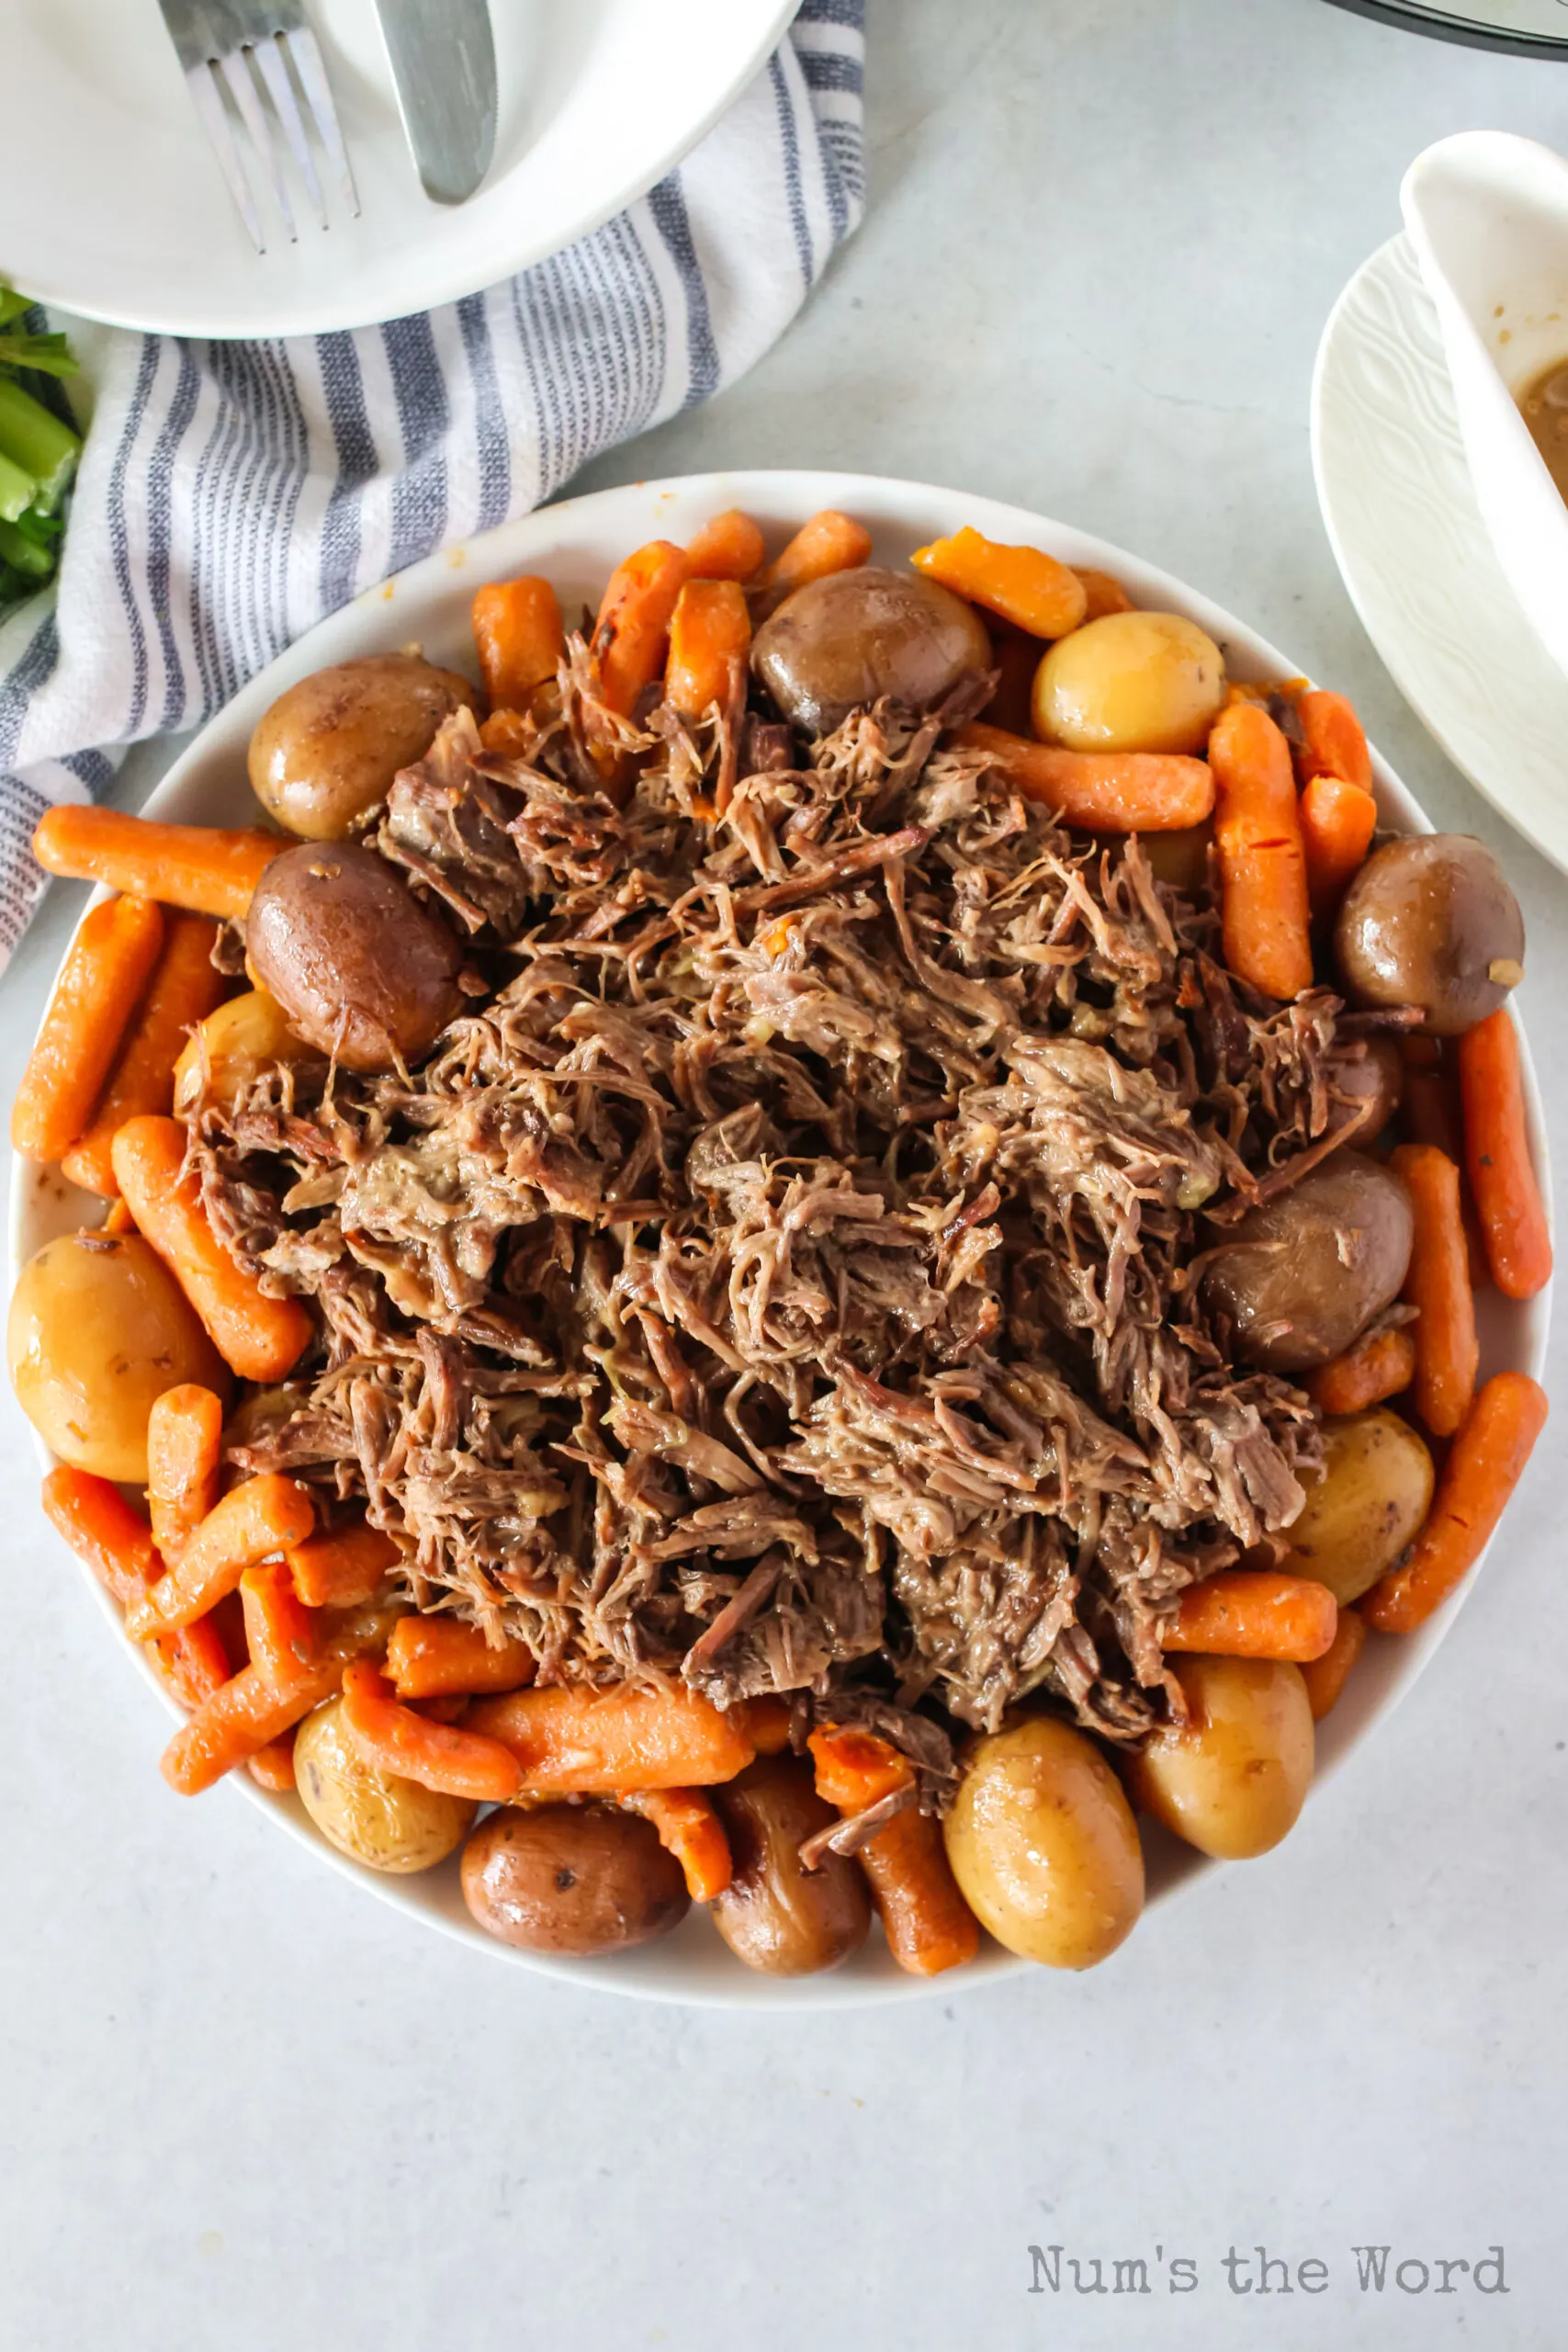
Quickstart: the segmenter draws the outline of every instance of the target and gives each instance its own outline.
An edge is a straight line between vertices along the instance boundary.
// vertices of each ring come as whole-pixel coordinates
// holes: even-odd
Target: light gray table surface
[[[228,1790],[186,1804],[155,1770],[165,1724],[37,1513],[34,1459],[6,1394],[0,1506],[8,1531],[0,1757],[0,2342],[17,2352],[265,2352],[311,2345],[360,2352],[597,2352],[664,2344],[683,2352],[1126,2346],[1561,2346],[1568,2050],[1562,1443],[1550,1433],[1493,1564],[1426,1679],[1267,1860],[1206,1876],[1087,1979],[1041,1974],[879,2011],[782,2017],[648,2007],[533,1980],[416,1930],[294,1848]],[[1568,1156],[1568,1083],[1551,1031],[1563,1000],[1568,888],[1450,769],[1382,671],[1341,587],[1316,514],[1306,441],[1309,373],[1323,319],[1348,276],[1397,225],[1397,180],[1416,150],[1450,130],[1492,124],[1568,143],[1568,67],[1486,57],[1398,34],[1306,0],[870,0],[869,216],[799,323],[738,390],[592,467],[574,488],[729,463],[851,467],[964,485],[1051,513],[1134,547],[1249,616],[1317,676],[1345,687],[1436,820],[1480,832],[1504,854],[1527,909],[1532,1020],[1560,1165]],[[4,980],[0,1090],[8,1099],[74,903],[61,888]],[[1149,2262],[1151,2294],[1032,2292],[1031,2247]],[[1476,2258],[1503,2245],[1506,2293],[1401,2291],[1393,2263]],[[1258,2247],[1326,2267],[1325,2290],[1242,2294],[1222,2266]],[[1358,2289],[1353,2246],[1393,2247],[1384,2291]],[[138,753],[120,791],[134,805],[164,763]],[[1169,2293],[1175,2257],[1197,2262],[1195,2291]]]

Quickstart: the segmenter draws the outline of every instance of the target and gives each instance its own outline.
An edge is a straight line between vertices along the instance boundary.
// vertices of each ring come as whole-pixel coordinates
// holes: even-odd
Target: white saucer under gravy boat
[[[1404,220],[1440,324],[1462,438],[1479,507],[1501,564],[1526,614],[1559,666],[1568,673],[1568,510],[1516,403],[1520,393],[1552,360],[1568,360],[1568,162],[1543,145],[1512,134],[1479,130],[1454,135],[1424,151],[1410,166],[1401,188]]]

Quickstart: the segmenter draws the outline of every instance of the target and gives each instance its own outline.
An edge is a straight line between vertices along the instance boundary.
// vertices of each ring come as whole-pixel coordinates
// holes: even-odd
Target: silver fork
[[[183,68],[194,104],[243,220],[258,254],[267,249],[254,187],[268,178],[286,234],[292,243],[299,237],[281,156],[273,135],[273,125],[279,127],[321,230],[331,225],[299,102],[302,96],[327,163],[354,217],[361,211],[357,193],[318,44],[299,0],[160,0],[162,14]],[[242,147],[249,153],[249,172],[242,159]]]

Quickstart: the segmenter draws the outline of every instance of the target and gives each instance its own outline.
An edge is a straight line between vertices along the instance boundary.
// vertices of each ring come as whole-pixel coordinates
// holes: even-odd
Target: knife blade
[[[376,0],[405,132],[425,192],[434,202],[457,205],[479,187],[492,157],[497,130],[497,85],[492,30],[487,0]]]

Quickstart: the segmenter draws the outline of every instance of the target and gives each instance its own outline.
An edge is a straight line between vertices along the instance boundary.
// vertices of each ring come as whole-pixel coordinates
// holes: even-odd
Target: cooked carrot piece
[[[247,1768],[260,1787],[275,1792],[289,1792],[297,1786],[293,1750],[293,1735],[291,1730],[250,1758]]]
[[[1370,795],[1374,780],[1367,740],[1352,705],[1343,695],[1319,688],[1301,693],[1294,705],[1301,739],[1297,757],[1303,784],[1323,777],[1337,777]]]
[[[1337,1703],[1349,1674],[1366,1642],[1367,1627],[1364,1618],[1352,1607],[1340,1608],[1335,1637],[1330,1648],[1318,1658],[1301,1665],[1314,1722],[1322,1721]]]
[[[1306,1376],[1303,1385],[1323,1412],[1335,1416],[1352,1415],[1403,1393],[1411,1384],[1416,1365],[1416,1342],[1406,1328],[1391,1328],[1360,1340],[1346,1353]]]
[[[148,1423],[148,1498],[153,1541],[164,1561],[172,1565],[219,1499],[223,1403],[213,1391],[192,1382],[169,1389],[153,1402]]]
[[[1134,600],[1121,582],[1112,575],[1096,568],[1074,567],[1077,578],[1084,589],[1086,597],[1084,622],[1134,609]]]
[[[788,1701],[778,1695],[762,1695],[740,1702],[729,1712],[757,1755],[769,1756],[784,1752],[790,1745],[792,1711]]]
[[[829,1725],[813,1732],[808,1739],[818,1795],[846,1815],[861,1812],[910,1784],[915,1774],[909,1759],[879,1736],[851,1726]]]
[[[682,588],[670,625],[669,652],[665,676],[665,700],[688,720],[700,719],[716,704],[723,707],[743,690],[746,659],[751,634],[750,615],[743,591],[735,581],[694,578]]]
[[[72,946],[27,1065],[12,1110],[11,1140],[18,1154],[39,1161],[59,1161],[85,1134],[125,1032],[162,949],[164,928],[163,911],[147,898],[119,897],[90,909]]]
[[[693,535],[685,547],[691,578],[746,582],[761,571],[766,556],[761,529],[750,516],[734,507],[710,519]]]
[[[1232,971],[1268,996],[1290,1001],[1313,984],[1313,971],[1305,865],[1290,748],[1277,725],[1258,705],[1240,702],[1223,710],[1211,733],[1209,748],[1216,814],[1215,842],[1221,874],[1223,933],[1226,963]]]
[[[512,1638],[491,1646],[479,1628],[449,1616],[412,1614],[400,1621],[389,1644],[387,1668],[400,1698],[406,1701],[450,1695],[473,1695],[511,1690],[533,1682],[536,1661],[526,1644]]]
[[[271,1298],[263,1292],[257,1276],[238,1267],[218,1238],[207,1218],[195,1174],[182,1174],[186,1146],[185,1130],[173,1117],[145,1116],[131,1120],[118,1129],[113,1143],[114,1172],[141,1232],[167,1263],[223,1358],[239,1376],[265,1385],[284,1379],[312,1336],[311,1318],[298,1298]]]
[[[973,1959],[978,1948],[978,1926],[953,1879],[938,1823],[911,1806],[897,1815],[862,1847],[857,1856],[871,1883],[889,1948],[897,1962],[910,1973],[935,1974]],[[850,1727],[829,1727],[814,1733],[809,1739],[818,1794],[846,1815],[854,1815],[913,1784],[911,1762],[879,1736]]]
[[[624,1792],[616,1802],[651,1822],[662,1845],[680,1861],[692,1900],[710,1903],[728,1889],[734,1872],[728,1836],[707,1795],[696,1787]]]
[[[1182,1591],[1173,1621],[1161,1629],[1162,1646],[1168,1651],[1279,1659],[1302,1663],[1323,1656],[1333,1643],[1337,1606],[1328,1589],[1314,1580],[1269,1569],[1222,1571]]]
[[[319,1647],[316,1616],[299,1601],[286,1560],[273,1559],[254,1563],[243,1572],[239,1584],[250,1663],[276,1686],[287,1684],[300,1668],[316,1663]]]
[[[480,725],[479,733],[485,750],[507,758],[526,757],[536,750],[538,742],[538,726],[527,712],[503,708],[491,711]]]
[[[608,708],[624,718],[630,717],[641,690],[659,675],[664,662],[671,621],[681,591],[690,574],[687,556],[682,549],[667,541],[655,540],[632,553],[611,577],[600,605],[591,646],[599,666],[602,697]]]
[[[1418,1312],[1414,1329],[1416,1368],[1412,1394],[1416,1411],[1433,1435],[1451,1436],[1469,1409],[1479,1363],[1479,1348],[1461,1209],[1460,1171],[1449,1157],[1430,1145],[1401,1145],[1391,1156],[1390,1168],[1404,1182],[1415,1215],[1414,1246],[1403,1296]]]
[[[468,1728],[442,1724],[415,1713],[397,1698],[385,1676],[368,1660],[349,1665],[343,1676],[344,1729],[363,1758],[378,1770],[413,1781],[425,1787],[483,1803],[504,1804],[521,1792],[521,1771],[515,1758],[501,1741]]]
[[[1210,769],[1203,760],[1177,754],[1078,752],[1040,743],[978,721],[954,729],[952,743],[984,754],[1025,797],[1049,804],[1068,826],[1105,833],[1180,831],[1203,821],[1213,806],[1214,789]]]
[[[116,1194],[110,1200],[99,1230],[106,1236],[117,1236],[136,1230],[134,1220],[122,1198]]]
[[[1415,1631],[1456,1589],[1486,1545],[1523,1472],[1549,1413],[1546,1393],[1525,1374],[1507,1372],[1495,1376],[1481,1388],[1452,1442],[1427,1521],[1400,1564],[1376,1583],[1359,1604],[1370,1625],[1383,1633]]]
[[[1552,1247],[1544,1207],[1530,1153],[1517,1033],[1507,1008],[1501,1007],[1459,1039],[1458,1057],[1466,1163],[1493,1277],[1505,1295],[1518,1301],[1533,1297],[1551,1276]]]
[[[33,834],[34,854],[44,869],[58,876],[87,880],[221,920],[243,920],[257,881],[272,859],[295,844],[289,836],[255,830],[230,831],[208,827],[164,824],[104,808],[62,804],[46,810]]]
[[[66,1542],[125,1610],[142,1602],[162,1568],[149,1529],[112,1483],[87,1473],[61,1466],[45,1476],[42,1492],[44,1512]],[[187,1706],[197,1706],[228,1676],[231,1665],[220,1637],[209,1619],[160,1636],[153,1645],[154,1663],[177,1697]]]
[[[278,1474],[265,1474],[233,1488],[222,1498],[185,1544],[179,1559],[141,1600],[127,1611],[127,1630],[136,1640],[190,1623],[237,1588],[246,1568],[273,1554],[304,1541],[314,1522],[314,1508],[306,1487]]]
[[[299,1597],[308,1607],[348,1606],[369,1601],[403,1555],[396,1541],[365,1521],[311,1537],[304,1543],[288,1547],[286,1555]]]
[[[112,1139],[118,1126],[133,1116],[167,1112],[172,1108],[175,1066],[189,1032],[221,1002],[229,984],[210,961],[218,928],[209,917],[175,911],[167,920],[164,947],[138,1011],[130,1023],[92,1122],[63,1159],[64,1172],[71,1182],[108,1196],[118,1193],[112,1167]]]
[[[480,1701],[468,1713],[468,1726],[503,1741],[521,1767],[525,1790],[535,1795],[620,1794],[649,1789],[709,1785],[729,1780],[753,1759],[754,1748],[739,1724],[696,1693],[623,1686],[603,1690],[577,1685],[535,1688]]]
[[[917,550],[909,560],[924,574],[1036,638],[1054,639],[1066,634],[1085,621],[1088,606],[1088,590],[1074,571],[1039,548],[994,543],[969,526]]]
[[[506,582],[487,583],[475,594],[471,610],[472,628],[486,695],[494,711],[525,711],[536,688],[553,682],[565,650],[565,634],[558,598],[552,584],[541,576],[525,575]]]
[[[823,510],[807,520],[761,577],[759,584],[764,610],[771,610],[801,587],[821,578],[866,563],[872,552],[871,537],[862,526],[836,510]]]
[[[347,1663],[383,1651],[394,1617],[387,1609],[333,1612],[331,1622],[323,1619],[321,1658],[281,1686],[271,1683],[253,1667],[244,1667],[216,1690],[170,1742],[161,1761],[164,1777],[179,1793],[194,1795],[209,1787],[230,1770],[274,1747],[313,1708],[337,1692]]]
[[[1328,922],[1337,911],[1348,883],[1367,856],[1378,821],[1375,801],[1368,791],[1337,776],[1323,775],[1310,780],[1300,798],[1299,814],[1311,911],[1319,922]]]

